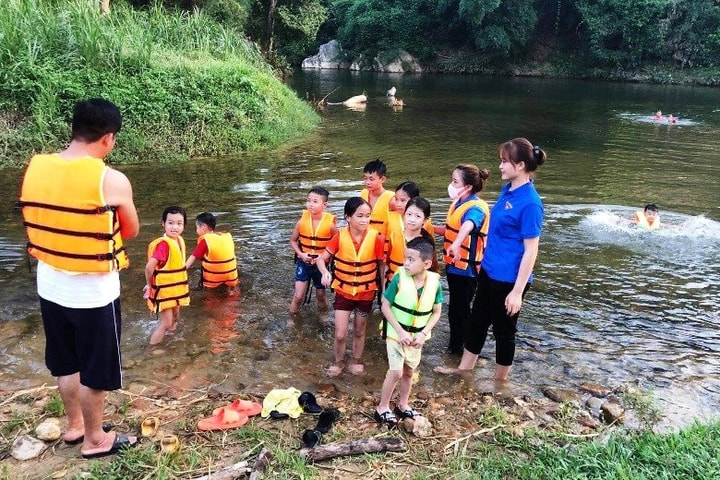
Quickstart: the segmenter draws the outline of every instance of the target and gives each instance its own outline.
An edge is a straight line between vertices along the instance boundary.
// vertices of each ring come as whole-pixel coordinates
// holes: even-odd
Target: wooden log
[[[310,448],[304,448],[300,450],[300,455],[308,461],[311,462],[321,461],[341,456],[355,455],[369,453],[374,453],[387,451],[396,452],[401,452],[406,451],[407,447],[403,439],[396,437],[382,437],[380,438],[363,439],[331,443]]]
[[[247,461],[241,461],[212,473],[201,477],[197,477],[191,480],[233,480],[246,475],[251,472]]]
[[[263,476],[265,471],[269,465],[273,457],[272,453],[268,448],[263,448],[255,462],[252,468],[252,472],[250,475],[249,480],[260,480]]]

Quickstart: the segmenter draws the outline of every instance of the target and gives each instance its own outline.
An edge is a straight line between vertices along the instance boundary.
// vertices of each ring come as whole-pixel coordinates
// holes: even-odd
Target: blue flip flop
[[[124,434],[116,434],[112,447],[108,451],[99,452],[88,454],[82,454],[83,459],[88,459],[99,458],[115,454],[122,450],[130,448],[135,446],[139,444],[139,440],[132,444],[130,441],[128,435]]]

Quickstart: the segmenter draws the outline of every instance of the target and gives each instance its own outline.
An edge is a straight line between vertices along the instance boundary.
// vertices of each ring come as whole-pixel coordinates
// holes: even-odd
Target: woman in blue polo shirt
[[[489,172],[471,164],[458,165],[453,171],[448,189],[448,193],[452,201],[443,227],[435,227],[435,233],[444,236],[444,246],[443,250],[449,293],[448,317],[450,330],[448,353],[460,355],[463,353],[464,324],[470,315],[471,305],[476,286],[476,281],[484,248],[484,240],[487,233],[489,210],[486,202],[478,197],[478,193],[484,188]]]
[[[492,326],[496,344],[496,366],[494,380],[507,380],[514,359],[516,326],[524,295],[533,280],[532,271],[537,257],[543,219],[543,205],[533,183],[534,172],[546,161],[546,154],[539,146],[533,146],[526,138],[517,138],[502,144],[499,148],[501,178],[507,181],[491,211],[487,245],[483,257],[471,314],[464,332],[464,352],[458,368],[437,367],[436,371],[443,373],[454,373],[465,370],[472,370],[484,345],[489,327]]]

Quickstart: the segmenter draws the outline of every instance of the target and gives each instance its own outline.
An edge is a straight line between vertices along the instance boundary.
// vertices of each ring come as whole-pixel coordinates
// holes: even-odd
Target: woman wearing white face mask
[[[488,170],[480,170],[476,165],[466,164],[457,166],[452,173],[451,182],[448,186],[448,194],[453,201],[447,214],[445,227],[435,227],[435,233],[444,236],[444,260],[449,291],[448,317],[450,328],[450,338],[447,353],[456,354],[463,354],[463,326],[470,313],[470,308],[476,286],[476,281],[484,249],[484,239],[489,225],[489,210],[486,202],[480,199],[477,195],[484,187],[489,174]]]

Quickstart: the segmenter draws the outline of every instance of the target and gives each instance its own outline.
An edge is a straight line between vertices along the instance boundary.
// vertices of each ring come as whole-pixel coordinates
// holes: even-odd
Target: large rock
[[[378,72],[397,73],[422,73],[422,68],[417,60],[410,54],[406,51],[401,49],[391,51],[381,52],[377,56],[373,61],[373,69]]]
[[[11,455],[16,459],[22,461],[34,458],[40,455],[49,446],[42,441],[28,435],[24,435],[17,437],[13,443],[11,450]]]
[[[331,41],[319,47],[319,53],[313,56],[304,59],[301,65],[303,69],[346,69],[350,67],[350,63],[345,58],[341,45],[335,40],[331,40]]]

